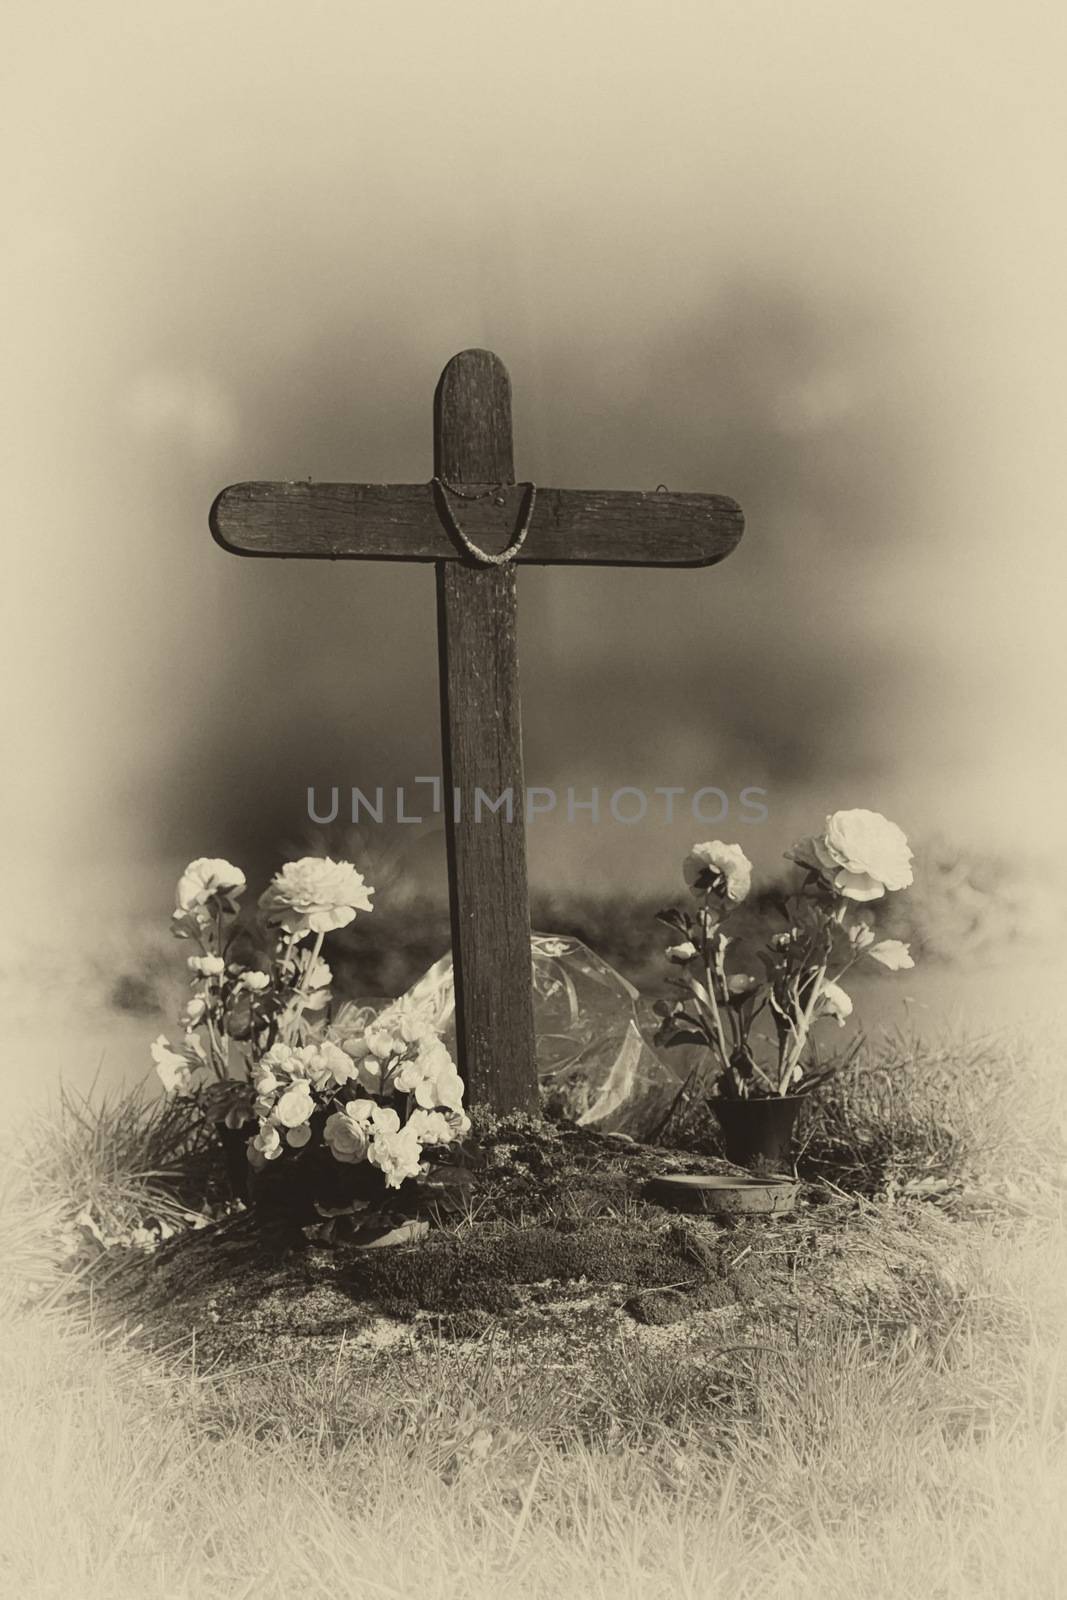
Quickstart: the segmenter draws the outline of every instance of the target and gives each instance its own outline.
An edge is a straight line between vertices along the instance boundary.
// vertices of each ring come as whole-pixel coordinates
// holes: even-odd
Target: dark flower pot
[[[737,1165],[775,1171],[789,1168],[794,1125],[804,1097],[795,1095],[745,1099],[722,1096],[713,1097],[711,1104],[721,1128],[724,1150],[728,1160]]]
[[[365,1162],[349,1164],[339,1162],[322,1146],[310,1146],[298,1153],[290,1152],[260,1168],[248,1166],[248,1198],[251,1205],[264,1215],[300,1225],[321,1220],[324,1213],[343,1211],[357,1201],[369,1209],[379,1210],[391,1202],[395,1205],[402,1191],[387,1188],[381,1171]]]

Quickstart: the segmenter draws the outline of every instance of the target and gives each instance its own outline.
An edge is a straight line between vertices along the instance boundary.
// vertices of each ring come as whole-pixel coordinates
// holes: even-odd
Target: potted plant
[[[777,900],[779,925],[743,942],[755,946],[755,959],[737,960],[743,941],[726,928],[750,893],[752,866],[739,845],[713,841],[695,845],[683,864],[684,879],[697,901],[696,915],[671,908],[658,916],[678,936],[665,955],[683,970],[673,982],[681,997],[656,1005],[661,1021],[655,1039],[660,1046],[699,1045],[709,1050],[717,1073],[712,1105],[721,1128],[726,1155],[739,1165],[786,1165],[802,1098],[830,1075],[814,1055],[814,1031],[830,1020],[843,1027],[854,1006],[840,982],[861,959],[868,958],[893,971],[914,966],[908,947],[897,939],[878,939],[868,905],[912,883],[911,852],[903,832],[879,813],[858,809],[831,813],[822,832],[799,841],[786,855],[804,872],[797,890]],[[755,1031],[757,1020],[770,1017],[770,1034]]]
[[[321,954],[326,932],[349,925],[359,911],[371,911],[371,890],[352,864],[311,857],[284,866],[259,900],[260,948],[266,950],[253,965],[239,954],[254,947],[238,919],[245,874],[225,860],[203,857],[191,863],[179,881],[172,931],[198,947],[188,959],[192,995],[179,1016],[184,1036],[178,1049],[162,1034],[151,1050],[165,1093],[188,1103],[217,1131],[235,1193],[263,1210],[303,1223],[345,1212],[365,1216],[370,1231],[387,1232],[428,1164],[427,1153],[456,1142],[469,1130],[460,1076],[428,1013],[400,1000],[379,1015],[345,1004],[334,1013],[329,966]]]

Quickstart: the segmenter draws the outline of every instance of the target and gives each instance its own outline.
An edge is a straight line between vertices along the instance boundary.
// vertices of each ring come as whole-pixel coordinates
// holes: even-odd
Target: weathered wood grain
[[[538,1090],[532,1008],[530,932],[526,858],[514,567],[488,568],[440,559],[437,566],[438,628],[445,805],[459,1064],[470,1102],[502,1112],[537,1108]],[[510,384],[504,365],[489,352],[474,350],[456,355],[443,372],[435,396],[435,471],[461,486],[483,481],[508,484],[513,480]],[[476,788],[494,801],[511,791],[512,817],[504,809],[474,813]],[[459,790],[459,817],[448,800]]]
[[[300,482],[251,482],[232,485],[219,495],[211,511],[211,531],[224,549],[242,555],[331,559],[446,561],[464,557],[432,484],[365,485]],[[710,566],[726,558],[740,540],[745,525],[741,509],[731,498],[710,494],[538,488],[535,514],[517,562],[532,565],[571,563],[613,565]],[[452,509],[464,530],[482,549],[506,548],[522,519],[525,490],[520,484],[505,491],[506,505],[452,498]],[[505,479],[467,479],[465,485],[475,492]]]

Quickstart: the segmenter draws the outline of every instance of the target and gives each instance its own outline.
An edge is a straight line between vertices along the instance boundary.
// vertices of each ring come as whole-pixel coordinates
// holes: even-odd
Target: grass
[[[986,1040],[937,1046],[896,1039],[881,1053],[867,1051],[810,1116],[804,1160],[812,1176],[811,1251],[849,1241],[842,1269],[865,1253],[893,1277],[893,1295],[758,1306],[740,1330],[639,1329],[573,1365],[527,1370],[495,1329],[464,1343],[400,1334],[374,1357],[352,1362],[338,1338],[300,1359],[207,1367],[189,1342],[161,1354],[144,1350],[133,1331],[107,1334],[89,1295],[74,1295],[56,1241],[88,1197],[116,1226],[184,1204],[182,1141],[150,1108],[67,1106],[51,1155],[28,1184],[8,1175],[0,1237],[5,1264],[0,1371],[6,1431],[0,1474],[0,1587],[13,1594],[86,1600],[238,1600],[245,1596],[514,1596],[715,1597],[731,1600],[1054,1596],[1063,1571],[1065,1245],[1054,1127],[1062,1104],[1053,1065]]]

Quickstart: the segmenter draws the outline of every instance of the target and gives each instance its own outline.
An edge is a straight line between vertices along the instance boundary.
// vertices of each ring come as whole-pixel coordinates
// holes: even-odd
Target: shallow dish
[[[674,1209],[720,1214],[758,1213],[780,1214],[794,1210],[798,1186],[796,1180],[786,1177],[758,1177],[693,1174],[665,1174],[650,1180],[646,1190],[647,1198]]]

